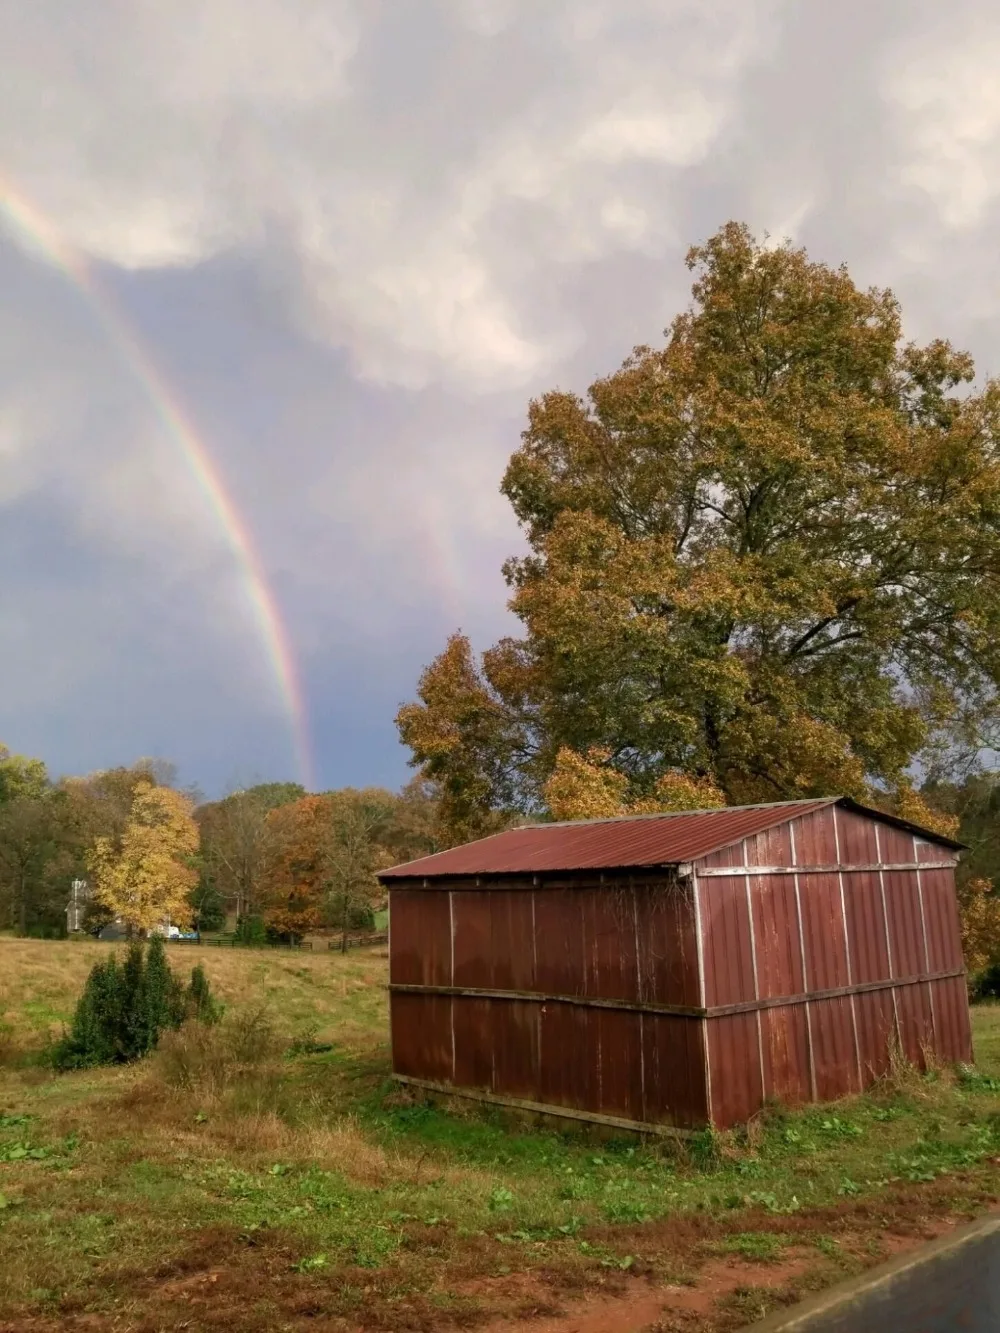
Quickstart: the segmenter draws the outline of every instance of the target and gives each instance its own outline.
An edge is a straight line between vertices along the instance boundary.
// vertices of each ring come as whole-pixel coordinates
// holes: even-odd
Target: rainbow
[[[85,255],[72,246],[42,212],[0,174],[0,217],[7,221],[17,240],[63,274],[86,302],[121,359],[143,391],[153,411],[176,446],[223,533],[237,567],[288,718],[300,781],[311,791],[315,786],[315,772],[304,696],[287,630],[247,525],[225,485],[204,441],[152,358],[136,329],[98,280]]]

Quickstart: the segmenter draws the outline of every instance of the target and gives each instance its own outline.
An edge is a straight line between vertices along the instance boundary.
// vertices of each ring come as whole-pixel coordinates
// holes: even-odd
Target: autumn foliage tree
[[[129,814],[120,838],[98,836],[88,859],[95,899],[133,932],[144,934],[168,921],[180,926],[189,925],[191,918],[189,895],[198,878],[193,862],[200,841],[189,798],[177,790],[140,781],[135,788]]]
[[[758,243],[742,225],[730,224],[687,256],[695,276],[692,305],[672,322],[664,347],[638,347],[619,370],[593,384],[586,398],[552,391],[530,405],[527,428],[502,481],[530,547],[504,567],[524,636],[501,642],[477,660],[467,640],[456,635],[420,678],[417,697],[396,719],[416,764],[441,787],[443,814],[454,838],[480,833],[510,812],[632,808],[658,800],[672,781],[675,800],[717,793],[731,804],[838,792],[893,801],[915,761],[987,743],[997,720],[1000,671],[1000,386],[991,381],[974,391],[972,360],[940,340],[921,347],[903,340],[899,306],[890,291],[858,288],[845,270],[814,262],[801,249]]]

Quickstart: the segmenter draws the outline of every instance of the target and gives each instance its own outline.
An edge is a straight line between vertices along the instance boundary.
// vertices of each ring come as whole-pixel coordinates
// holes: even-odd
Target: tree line
[[[11,754],[0,746],[0,926],[22,935],[62,935],[74,884],[81,887],[81,927],[92,932],[116,920],[132,935],[143,936],[168,924],[201,932],[233,928],[245,938],[296,940],[315,929],[352,930],[370,928],[380,899],[377,870],[437,849],[436,800],[429,783],[417,778],[398,794],[381,788],[345,789],[310,795],[296,783],[259,783],[207,802],[178,787],[171,764],[149,760],[84,776],[51,780],[42,761]]]

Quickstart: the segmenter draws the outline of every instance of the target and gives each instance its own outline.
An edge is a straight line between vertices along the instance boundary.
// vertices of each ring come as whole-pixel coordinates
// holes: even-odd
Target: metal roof
[[[964,845],[843,796],[771,804],[531,825],[517,828],[381,871],[379,879],[429,878],[664,866],[693,861],[751,835],[835,803],[956,849]]]

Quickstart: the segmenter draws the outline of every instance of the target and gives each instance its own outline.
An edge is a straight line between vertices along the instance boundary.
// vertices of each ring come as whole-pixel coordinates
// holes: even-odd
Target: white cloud
[[[937,28],[917,41],[904,43],[891,53],[891,65],[885,77],[885,95],[894,112],[897,131],[904,141],[899,175],[902,182],[928,194],[946,227],[964,231],[982,224],[988,209],[1000,192],[1000,47],[1000,25],[990,23],[972,28],[950,16],[947,28]]]

